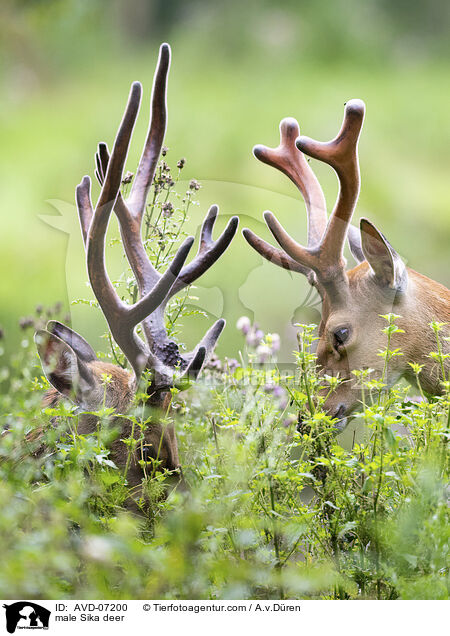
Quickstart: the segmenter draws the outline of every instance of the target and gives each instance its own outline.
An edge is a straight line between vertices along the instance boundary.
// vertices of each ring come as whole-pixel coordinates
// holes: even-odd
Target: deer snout
[[[334,413],[330,414],[333,419],[336,419],[335,427],[338,432],[342,432],[347,425],[348,421],[348,417],[346,417],[347,409],[346,405],[344,403],[340,403]]]
[[[347,415],[348,411],[346,404],[340,403],[335,407],[329,408],[328,413],[332,419],[336,419],[335,426],[336,432],[340,433],[344,430],[347,425],[348,421]],[[301,433],[309,432],[310,428],[305,422],[303,417],[299,413],[297,424],[297,431]]]

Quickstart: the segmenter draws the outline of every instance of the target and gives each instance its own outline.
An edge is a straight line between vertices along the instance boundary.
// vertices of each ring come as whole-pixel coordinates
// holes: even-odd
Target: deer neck
[[[440,364],[429,357],[430,352],[437,351],[438,347],[436,336],[429,324],[433,321],[450,324],[450,291],[442,285],[408,268],[409,283],[407,295],[398,311],[403,317],[403,327],[406,333],[407,343],[404,361],[424,365],[419,377],[423,389],[427,392],[434,394],[441,394],[443,389],[441,383],[442,379],[442,369]],[[439,336],[441,350],[444,355],[450,354],[450,345],[446,338],[450,335],[448,324],[440,332]],[[450,359],[444,359],[444,367],[447,380],[450,372]],[[408,367],[405,374],[408,380],[412,381],[413,375],[409,365],[404,365]]]

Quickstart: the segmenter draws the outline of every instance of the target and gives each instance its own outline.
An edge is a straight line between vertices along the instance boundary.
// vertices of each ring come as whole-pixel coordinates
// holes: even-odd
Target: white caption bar
[[[144,600],[140,601],[38,600],[0,600],[0,619],[1,633],[39,636],[39,632],[48,635],[79,634],[81,629],[84,636],[102,633],[123,634],[125,630],[147,630],[150,634],[162,630],[195,630],[196,636],[209,636],[213,633],[222,633],[231,629],[238,635],[248,629],[258,629],[258,636],[276,636],[280,629],[294,629],[301,634],[345,634],[362,633],[366,636],[377,635],[384,632],[387,625],[394,629],[401,626],[401,633],[406,633],[410,636],[436,631],[445,625],[449,607],[448,601],[328,601],[294,600],[272,601],[263,600],[243,601],[234,600],[192,601]]]

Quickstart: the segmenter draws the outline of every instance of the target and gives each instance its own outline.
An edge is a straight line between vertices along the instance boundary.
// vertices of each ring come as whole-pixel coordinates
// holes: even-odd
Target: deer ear
[[[47,331],[56,336],[70,346],[79,358],[86,362],[89,362],[97,360],[97,356],[92,348],[86,340],[76,332],[65,325],[55,320],[52,320],[48,322],[46,327]]]
[[[95,383],[94,377],[91,371],[87,365],[75,352],[68,344],[52,333],[44,330],[38,330],[35,334],[34,338],[45,375],[51,384],[62,394],[78,403],[83,393],[91,389]]]
[[[376,228],[371,222],[364,218],[360,220],[361,240],[361,244],[363,253],[375,275],[377,281],[381,286],[390,288],[399,292],[403,292],[406,290],[408,278],[406,267],[401,258],[387,240]]]

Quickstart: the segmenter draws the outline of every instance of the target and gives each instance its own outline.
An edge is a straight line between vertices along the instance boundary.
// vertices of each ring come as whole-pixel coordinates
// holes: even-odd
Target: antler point
[[[265,154],[268,149],[268,147],[264,145],[260,144],[253,146],[252,152],[256,159],[262,160],[262,158]]]
[[[292,137],[293,135],[298,136],[300,132],[300,128],[298,122],[295,118],[291,117],[287,117],[280,121],[280,127],[279,125],[281,137]]]
[[[296,138],[295,143],[298,149],[302,151],[313,141],[311,137],[303,135],[301,135]]]
[[[219,206],[216,204],[212,204],[209,209],[208,212],[208,218],[215,217],[217,217],[219,210]]]
[[[354,115],[358,117],[362,120],[365,114],[365,102],[360,99],[352,99],[345,103],[345,117],[348,117],[350,115]]]

